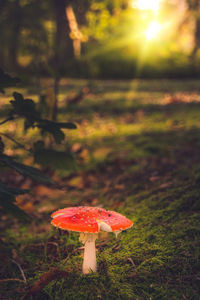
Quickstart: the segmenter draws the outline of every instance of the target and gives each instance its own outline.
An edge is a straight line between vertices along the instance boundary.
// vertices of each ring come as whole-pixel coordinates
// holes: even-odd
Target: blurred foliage
[[[29,76],[34,74],[52,76],[57,79],[63,76],[84,77],[124,78],[143,77],[165,77],[192,76],[199,75],[200,53],[200,34],[199,1],[181,0],[170,1],[166,0],[162,1],[159,11],[155,12],[148,10],[139,10],[136,6],[137,1],[122,0],[84,1],[49,0],[43,2],[34,0],[16,1],[9,0],[0,2],[0,42],[2,46],[0,50],[0,65],[10,71],[21,71],[23,76],[25,70]],[[68,20],[65,14],[65,9],[70,5],[73,9],[78,29],[81,33],[81,38],[76,38],[76,33],[71,31]],[[162,28],[161,32],[155,39],[146,40],[145,33],[152,21],[160,22]],[[81,58],[75,57],[73,49],[77,41],[81,44]]]
[[[11,76],[7,74],[1,69],[0,70],[0,92],[3,93],[4,93],[4,88],[6,88],[14,85],[20,80],[17,78],[11,77]]]
[[[5,185],[3,185],[0,181],[0,204],[3,209],[5,213],[12,214],[19,219],[24,221],[28,220],[28,217],[26,213],[22,210],[16,206],[14,202],[16,201],[15,197],[18,195],[23,194],[28,192],[27,190],[17,189],[19,190],[13,189]]]
[[[5,120],[3,120],[0,124],[1,125],[11,121],[15,121],[20,118],[24,119],[24,130],[26,131],[30,128],[38,127],[41,131],[41,135],[48,133],[52,135],[56,143],[61,143],[65,137],[65,133],[61,130],[62,128],[69,129],[76,129],[76,125],[68,122],[55,122],[48,120],[42,118],[40,112],[37,110],[35,102],[31,99],[24,99],[22,94],[15,92],[13,94],[14,100],[10,100],[11,107]],[[15,157],[9,156],[4,153],[5,147],[5,143],[0,136],[0,166],[2,170],[6,167],[13,169],[17,172],[26,177],[27,176],[40,183],[47,184],[51,184],[52,180],[48,177],[40,172],[40,170],[16,161]],[[16,196],[28,192],[28,190],[18,189],[9,187],[1,181],[0,183],[0,204],[5,212],[13,214],[21,219],[25,219],[26,214],[15,205]],[[65,159],[67,161],[73,161],[72,156],[70,152],[62,153],[52,150],[45,149],[45,143],[42,142],[43,157],[40,149],[36,147],[37,143],[34,146],[35,153],[33,150],[32,154],[35,155],[35,162],[48,166],[53,164],[54,160],[56,161]],[[0,82],[1,92],[4,92],[4,88],[12,85],[18,81],[17,79],[12,77],[0,70]],[[4,133],[0,134],[4,137]],[[43,164],[44,157],[46,159]],[[64,164],[65,168],[66,164]]]
[[[42,166],[46,167],[51,165],[51,167],[57,169],[62,170],[66,170],[74,168],[75,164],[75,159],[71,151],[59,151],[52,149],[46,149],[43,141],[39,141],[34,144],[34,162],[37,163]]]
[[[19,93],[15,92],[14,91],[13,96],[15,100],[11,100],[10,103],[12,104],[13,108],[10,112],[9,116],[10,115],[13,120],[16,117],[20,117],[24,119],[24,129],[26,130],[31,127],[33,127],[31,128],[37,127],[41,129],[41,134],[44,134],[46,132],[50,133],[53,136],[56,143],[60,143],[64,140],[65,136],[65,135],[61,129],[61,128],[70,129],[76,129],[76,125],[72,123],[66,122],[56,122],[44,119],[42,119],[39,112],[36,108],[36,106],[33,100],[29,99],[24,99],[22,95]]]

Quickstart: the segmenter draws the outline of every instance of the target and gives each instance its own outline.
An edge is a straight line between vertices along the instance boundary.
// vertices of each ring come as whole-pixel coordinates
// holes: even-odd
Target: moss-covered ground
[[[33,195],[26,200],[33,204],[28,206],[25,199],[23,203],[32,218],[29,224],[22,224],[10,217],[2,215],[1,230],[1,262],[0,299],[21,299],[37,281],[41,282],[41,275],[50,274],[54,268],[68,272],[48,280],[34,293],[28,295],[26,299],[49,299],[104,300],[108,299],[169,300],[198,300],[200,296],[199,240],[200,234],[200,81],[162,81],[98,82],[90,83],[91,92],[78,104],[66,104],[65,96],[80,89],[88,82],[80,81],[69,81],[67,87],[62,84],[59,97],[60,103],[59,119],[73,119],[78,125],[78,130],[68,133],[68,141],[77,157],[76,167],[68,161],[69,169],[61,168],[54,176],[64,190],[60,191],[48,187],[43,190],[41,186],[34,186]],[[120,212],[132,220],[135,224],[132,228],[119,234],[117,238],[112,234],[101,234],[97,242],[97,252],[98,272],[90,275],[81,275],[81,269],[83,250],[76,233],[59,231],[50,225],[50,214],[54,210],[75,205],[85,205],[98,206]],[[23,272],[27,282],[23,282]],[[8,281],[3,279],[19,279]],[[66,144],[59,146],[64,149]]]

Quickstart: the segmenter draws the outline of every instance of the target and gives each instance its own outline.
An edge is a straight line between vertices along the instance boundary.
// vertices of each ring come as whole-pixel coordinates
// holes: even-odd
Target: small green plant
[[[64,139],[65,135],[62,129],[76,129],[76,125],[74,123],[66,122],[56,122],[42,118],[41,113],[37,109],[35,102],[31,99],[25,99],[21,93],[15,92],[13,94],[13,99],[9,101],[11,105],[8,113],[4,120],[0,122],[1,126],[8,122],[14,121],[18,119],[23,119],[24,123],[24,129],[25,133],[29,128],[39,128],[42,136],[47,133],[51,135],[57,144],[61,143]],[[41,172],[39,169],[32,167],[16,161],[15,156],[9,156],[6,154],[4,152],[6,146],[3,138],[7,137],[4,133],[0,133],[0,167],[2,170],[6,167],[14,169],[23,176],[27,176],[41,183],[46,184],[51,184],[52,180]],[[13,214],[21,219],[26,217],[25,213],[15,205],[16,196],[22,194],[29,192],[28,190],[12,188],[0,181],[0,205],[5,212]],[[4,89],[12,86],[19,82],[19,79],[10,76],[0,69],[0,93],[5,93]],[[34,145],[37,150],[37,156],[38,154],[38,150],[37,143]],[[42,150],[45,151],[43,142]],[[34,154],[34,151],[31,153]]]

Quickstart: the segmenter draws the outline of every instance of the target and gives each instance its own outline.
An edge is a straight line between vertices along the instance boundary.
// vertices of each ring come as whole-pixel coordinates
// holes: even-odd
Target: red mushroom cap
[[[51,216],[53,219],[50,224],[65,230],[70,230],[80,232],[86,232],[95,233],[100,232],[104,225],[111,230],[104,230],[107,231],[119,231],[127,229],[133,226],[133,222],[117,212],[111,211],[96,207],[81,206],[79,207],[73,207],[61,209],[53,213]]]

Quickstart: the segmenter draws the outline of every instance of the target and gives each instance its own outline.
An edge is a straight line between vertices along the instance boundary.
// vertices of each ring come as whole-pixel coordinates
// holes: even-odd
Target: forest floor
[[[50,173],[57,186],[45,186],[34,183],[29,180],[16,179],[16,174],[8,173],[4,179],[8,184],[32,189],[32,194],[18,198],[18,205],[31,216],[31,221],[26,225],[8,215],[1,215],[0,234],[1,247],[0,254],[0,299],[38,299],[115,300],[120,299],[129,300],[180,300],[198,300],[200,296],[199,240],[200,230],[200,81],[153,80],[149,81],[99,81],[91,82],[70,80],[61,84],[59,99],[59,120],[74,121],[79,126],[76,131],[66,132],[68,141],[57,148],[63,151],[70,148],[76,157],[75,161],[58,161],[54,163],[59,170],[55,172],[48,168],[49,162],[44,160],[44,171]],[[98,272],[86,276],[81,273],[83,250],[77,233],[60,231],[50,225],[50,213],[60,208],[79,205],[97,206],[120,212],[135,222],[132,228],[119,234],[117,238],[111,233],[100,234],[96,244],[97,254]],[[9,154],[21,154],[20,149],[9,149]],[[23,140],[37,138],[32,131]],[[18,128],[11,126],[5,130],[18,133]],[[25,92],[36,98],[35,91],[30,89]],[[23,160],[31,164],[31,159],[27,156]],[[84,93],[83,89],[86,85],[90,88]],[[84,96],[78,95],[82,89]]]

